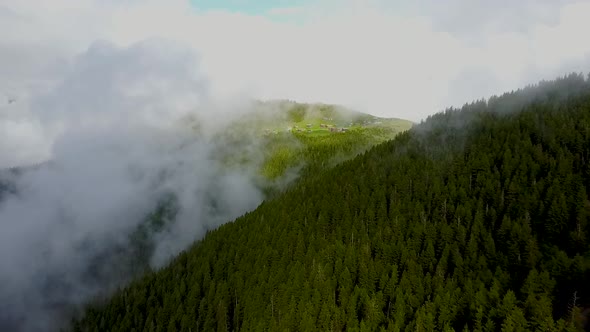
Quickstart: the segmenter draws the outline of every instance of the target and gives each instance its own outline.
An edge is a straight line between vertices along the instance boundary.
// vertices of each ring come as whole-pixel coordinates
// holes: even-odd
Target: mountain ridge
[[[590,141],[590,82],[575,74],[537,86],[437,114],[409,131],[323,173],[303,179],[284,194],[263,203],[255,210],[208,233],[206,237],[178,256],[168,267],[147,275],[118,292],[109,302],[88,308],[85,317],[72,325],[73,330],[260,330],[480,330],[521,330],[528,329],[577,331],[584,328],[590,291],[586,281],[590,276],[590,253],[587,246],[590,209],[583,202],[588,201]]]

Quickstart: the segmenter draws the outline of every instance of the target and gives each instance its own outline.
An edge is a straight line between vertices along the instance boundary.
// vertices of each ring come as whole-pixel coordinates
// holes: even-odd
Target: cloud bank
[[[146,253],[152,266],[159,267],[207,231],[256,207],[262,201],[262,194],[254,182],[255,177],[249,170],[224,167],[217,152],[225,143],[215,136],[236,114],[214,103],[209,96],[207,82],[200,73],[191,51],[165,41],[150,40],[124,48],[119,48],[105,42],[94,43],[86,52],[75,58],[64,79],[48,92],[31,100],[29,113],[36,117],[52,142],[50,162],[25,171],[11,180],[17,189],[16,193],[4,194],[0,209],[0,330],[48,331],[62,323],[63,315],[97,295],[103,295],[129,278],[126,267],[116,266],[118,256],[132,255],[131,236],[163,200],[171,196],[175,198],[176,214],[160,231],[147,238],[152,251]]]
[[[289,99],[307,102],[337,103],[377,115],[406,118],[417,121],[441,109],[520,87],[544,78],[548,79],[570,72],[586,72],[590,66],[590,45],[585,42],[585,32],[590,30],[590,2],[577,0],[499,2],[456,0],[443,3],[433,0],[389,2],[379,0],[363,1],[322,1],[301,5],[272,8],[255,16],[227,10],[204,10],[199,8],[199,1],[178,0],[114,1],[77,0],[38,1],[26,0],[17,2],[5,0],[0,3],[0,92],[29,96],[47,88],[68,69],[75,55],[85,50],[97,39],[107,40],[121,46],[127,46],[147,38],[157,37],[181,43],[200,53],[203,72],[210,78],[210,93],[219,97],[238,94],[261,99]],[[4,143],[0,147],[0,166],[11,163],[3,159],[14,159],[13,164],[31,159],[28,155],[17,156],[7,145],[47,152],[38,146],[35,125],[20,119],[6,119],[8,111],[0,109]]]

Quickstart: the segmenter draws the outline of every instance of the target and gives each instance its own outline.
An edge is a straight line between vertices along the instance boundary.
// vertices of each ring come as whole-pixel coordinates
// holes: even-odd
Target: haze
[[[584,71],[590,61],[590,45],[584,42],[589,27],[590,3],[586,1],[479,1],[453,0],[443,5],[436,1],[295,1],[209,1],[159,0],[95,1],[91,0],[13,1],[2,0],[0,6],[0,91],[8,99],[16,96],[21,101],[60,80],[77,56],[99,38],[123,47],[151,37],[158,37],[178,42],[193,50],[201,59],[203,72],[210,81],[212,94],[225,97],[237,95],[265,99],[286,98],[300,101],[337,103],[377,115],[407,118],[416,121],[445,107],[512,89],[547,78],[573,71]],[[3,105],[0,111],[0,167],[48,157],[48,140],[36,118],[10,104],[10,110]]]
[[[152,238],[155,250],[149,262],[157,268],[208,230],[252,210],[264,199],[253,165],[228,169],[216,153],[224,143],[216,135],[246,111],[251,99],[282,99],[339,104],[374,115],[419,120],[446,107],[514,89],[536,81],[590,68],[590,44],[585,42],[590,26],[590,1],[447,1],[444,6],[433,0],[396,2],[376,1],[284,1],[268,2],[152,0],[101,1],[97,0],[0,0],[0,168],[40,165],[11,180],[18,189],[0,197],[0,329],[43,331],[61,324],[55,314],[56,307],[79,305],[127,280],[101,270],[102,278],[88,280],[88,270],[113,247],[127,247],[128,237],[165,196],[172,194],[179,202],[178,214],[166,230]],[[260,159],[255,137],[239,148],[252,151],[252,160]],[[59,279],[58,290],[48,290]]]

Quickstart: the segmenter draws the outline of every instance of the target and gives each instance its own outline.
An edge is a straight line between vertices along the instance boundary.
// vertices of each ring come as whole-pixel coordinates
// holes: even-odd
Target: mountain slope
[[[590,84],[577,74],[436,115],[418,127],[320,175],[303,179],[285,194],[262,204],[259,208],[211,232],[164,269],[147,275],[117,293],[110,301],[89,307],[84,318],[73,325],[74,330],[144,331],[251,330],[363,330],[419,331],[486,330],[574,330],[583,328],[585,308],[590,307],[590,251],[588,246],[590,205],[587,194],[590,187]]]
[[[0,269],[0,331],[51,331],[68,321],[72,311],[99,294],[107,296],[115,289],[155,267],[164,265],[174,255],[205,235],[206,229],[212,229],[255,208],[265,199],[278,195],[300,178],[333,166],[339,161],[351,158],[372,146],[397,134],[397,129],[389,124],[359,124],[345,132],[332,132],[320,127],[312,133],[294,131],[266,134],[266,127],[296,123],[288,117],[294,108],[304,121],[316,121],[321,116],[330,116],[338,121],[373,120],[371,116],[324,105],[317,112],[318,105],[289,104],[287,108],[263,104],[264,109],[227,110],[229,116],[217,122],[198,112],[167,129],[165,135],[156,128],[145,129],[145,135],[131,141],[115,139],[105,148],[103,138],[75,143],[78,148],[60,156],[58,148],[55,161],[0,172],[0,219],[8,230],[4,232],[3,252],[7,254]],[[236,110],[246,117],[236,122]],[[386,120],[410,126],[410,121]],[[84,167],[78,161],[89,162]]]

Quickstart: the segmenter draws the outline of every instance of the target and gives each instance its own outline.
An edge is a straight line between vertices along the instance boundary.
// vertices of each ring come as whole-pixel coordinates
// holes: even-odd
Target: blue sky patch
[[[192,0],[193,5],[199,10],[224,10],[232,12],[236,12],[253,15],[273,15],[287,14],[297,8],[310,3],[310,0]]]

